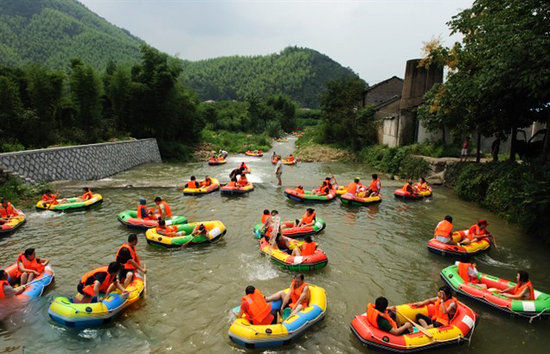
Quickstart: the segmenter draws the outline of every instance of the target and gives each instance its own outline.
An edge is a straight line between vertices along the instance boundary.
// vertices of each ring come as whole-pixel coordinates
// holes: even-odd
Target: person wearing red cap
[[[494,238],[491,233],[486,229],[489,224],[486,219],[479,219],[478,222],[470,227],[466,234],[466,237],[459,243],[464,244],[468,244],[472,242],[478,241],[484,238],[490,238],[494,243]]]

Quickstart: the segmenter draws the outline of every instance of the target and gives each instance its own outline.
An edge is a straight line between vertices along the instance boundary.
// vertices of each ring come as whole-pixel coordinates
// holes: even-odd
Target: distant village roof
[[[363,96],[363,106],[374,105],[377,109],[395,101],[400,98],[403,88],[403,79],[396,76],[394,76],[369,87],[365,90]]]

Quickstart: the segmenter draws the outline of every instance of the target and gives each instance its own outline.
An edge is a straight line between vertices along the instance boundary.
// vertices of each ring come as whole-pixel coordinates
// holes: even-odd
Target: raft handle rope
[[[533,316],[527,318],[529,318],[529,323],[531,324],[533,320],[539,317],[544,314],[547,310],[550,310],[550,308],[545,308],[537,314]]]

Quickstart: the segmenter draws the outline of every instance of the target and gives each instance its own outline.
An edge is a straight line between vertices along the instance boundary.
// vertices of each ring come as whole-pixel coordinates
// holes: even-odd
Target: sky
[[[288,46],[308,47],[327,55],[345,67],[349,67],[371,85],[395,75],[403,78],[406,59],[421,58],[423,43],[439,36],[445,45],[461,39],[456,35],[451,37],[446,23],[461,10],[471,6],[473,0],[78,0],[90,9],[119,27],[125,28],[151,45],[167,53],[184,59],[195,60],[232,55],[256,55],[276,53]]]

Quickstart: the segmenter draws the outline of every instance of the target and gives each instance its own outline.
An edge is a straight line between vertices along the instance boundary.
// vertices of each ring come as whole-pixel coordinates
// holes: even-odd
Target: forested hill
[[[202,100],[225,100],[230,99],[241,100],[251,95],[256,95],[260,96],[277,93],[284,93],[306,107],[318,107],[320,93],[324,91],[326,82],[338,78],[349,76],[357,76],[351,69],[343,67],[329,57],[311,49],[294,47],[288,47],[277,54],[249,57],[239,56],[223,57],[192,62],[185,61],[183,73],[181,77],[185,85],[194,88]]]
[[[0,64],[11,65],[21,65],[27,63],[41,63],[47,67],[55,69],[66,68],[70,58],[78,57],[98,69],[104,69],[109,60],[113,59],[120,63],[127,62],[136,62],[140,60],[139,46],[144,42],[127,31],[111,24],[75,0],[0,0]]]

